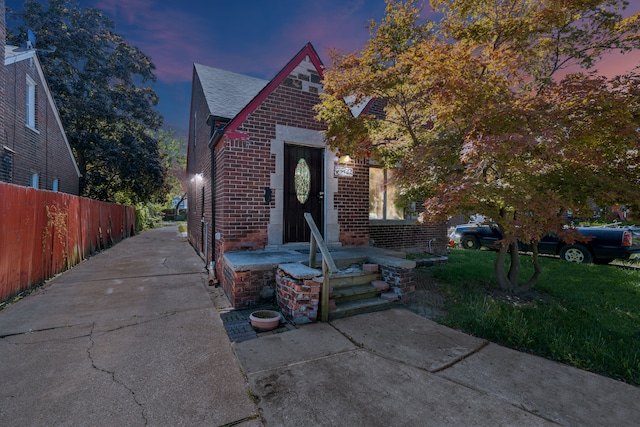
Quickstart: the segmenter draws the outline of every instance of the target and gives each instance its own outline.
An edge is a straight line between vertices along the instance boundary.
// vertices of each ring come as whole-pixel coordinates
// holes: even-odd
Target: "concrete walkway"
[[[125,240],[80,264],[22,300],[0,311],[0,426],[209,426],[237,425],[245,427],[262,425],[237,359],[234,354],[222,323],[209,295],[203,263],[175,226],[148,231]]]
[[[219,314],[228,308],[219,290],[207,286],[204,265],[174,226],[146,232],[126,240],[74,268],[31,295],[0,312],[0,425],[19,426],[301,426],[636,426],[640,417],[640,388],[505,348],[442,326],[403,308],[292,328],[277,334],[259,334],[257,338],[231,343]]]
[[[541,358],[511,350],[442,326],[405,309],[395,309],[333,321],[303,326],[293,331],[234,344],[267,426],[323,425],[330,426],[637,426],[640,419],[640,389],[623,383]]]

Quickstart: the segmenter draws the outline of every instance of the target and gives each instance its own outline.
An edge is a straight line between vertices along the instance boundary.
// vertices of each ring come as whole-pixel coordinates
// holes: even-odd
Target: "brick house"
[[[80,174],[61,122],[58,112],[48,87],[35,49],[22,49],[5,44],[6,30],[4,0],[0,8],[0,41],[0,58],[4,59],[0,63],[0,181],[26,186],[78,195]]]
[[[257,302],[274,279],[272,271],[245,280],[229,269],[227,255],[241,251],[264,252],[309,247],[310,231],[303,217],[304,212],[310,212],[327,245],[335,248],[375,246],[412,252],[446,253],[446,225],[429,226],[416,224],[414,213],[386,216],[387,184],[384,176],[367,160],[356,160],[338,156],[328,148],[323,139],[324,124],[316,119],[314,108],[322,91],[323,65],[311,44],[306,44],[272,80],[264,80],[198,64],[194,64],[187,162],[189,211],[187,216],[189,241],[214,271],[234,306],[241,307]],[[371,195],[375,196],[379,215],[371,212]],[[372,184],[370,169],[378,180]]]

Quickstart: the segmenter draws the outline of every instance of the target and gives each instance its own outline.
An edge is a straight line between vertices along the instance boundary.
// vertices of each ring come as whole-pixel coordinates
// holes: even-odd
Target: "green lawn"
[[[543,271],[533,299],[510,299],[491,296],[496,287],[493,275],[493,261],[497,253],[489,251],[468,251],[454,248],[450,253],[448,265],[429,267],[429,272],[441,286],[446,302],[446,318],[438,320],[443,324],[508,347],[535,354],[640,386],[640,270],[623,269],[610,266],[573,264],[550,258],[541,259]],[[523,268],[522,281],[532,273],[530,258],[522,256]]]

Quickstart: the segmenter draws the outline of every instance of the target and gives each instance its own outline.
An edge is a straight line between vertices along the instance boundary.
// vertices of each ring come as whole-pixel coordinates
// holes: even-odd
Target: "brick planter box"
[[[375,263],[379,265],[380,272],[384,281],[388,283],[401,301],[406,304],[411,302],[415,295],[416,275],[415,271],[416,261],[382,255],[380,256],[368,256],[368,262]]]
[[[387,266],[381,266],[381,272],[383,280],[389,284],[396,293],[401,301],[404,303],[410,303],[413,299],[415,295],[416,275],[415,270],[397,267]]]
[[[223,269],[222,285],[226,294],[234,308],[244,309],[270,303],[272,303],[273,297],[274,269],[262,270],[238,271],[233,270],[232,266],[225,262]]]
[[[276,272],[276,296],[277,302],[285,318],[296,324],[300,324],[316,322],[318,319],[321,285],[318,281],[313,280],[315,277],[322,276],[322,271],[310,268],[300,263],[286,263],[278,265]]]

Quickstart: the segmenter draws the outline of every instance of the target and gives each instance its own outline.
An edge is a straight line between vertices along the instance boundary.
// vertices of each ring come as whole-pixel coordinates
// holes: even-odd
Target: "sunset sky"
[[[333,47],[345,51],[360,50],[370,35],[366,27],[370,19],[380,20],[385,10],[385,0],[152,0],[78,0],[80,6],[100,8],[116,22],[116,31],[124,35],[127,40],[151,57],[157,68],[156,91],[161,98],[158,109],[165,116],[165,127],[173,128],[180,134],[187,134],[193,62],[270,80],[308,41],[314,45],[325,65],[329,65],[328,50]],[[615,75],[640,65],[640,52],[632,55],[616,56],[599,65],[599,70],[607,75]],[[625,16],[640,12],[640,0],[631,0]],[[6,0],[6,7],[20,9],[24,0]]]

